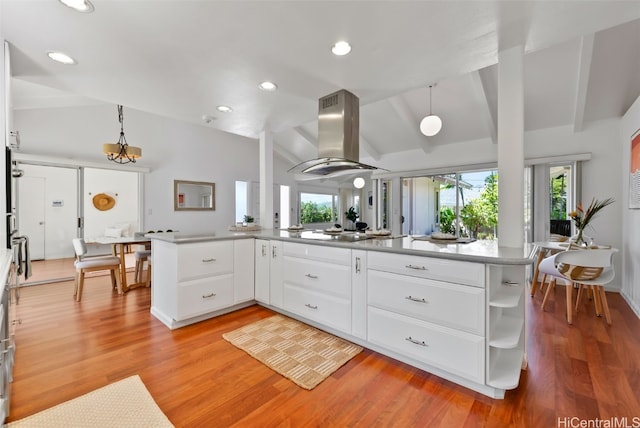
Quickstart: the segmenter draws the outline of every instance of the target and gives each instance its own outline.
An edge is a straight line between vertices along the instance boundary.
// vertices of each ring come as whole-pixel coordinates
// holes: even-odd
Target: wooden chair
[[[120,258],[115,256],[102,256],[86,257],[87,249],[85,241],[80,238],[75,238],[73,241],[74,250],[76,254],[76,260],[74,263],[76,269],[76,273],[74,287],[74,295],[77,301],[81,301],[82,294],[83,290],[85,273],[89,272],[105,270],[110,270],[111,279],[113,288],[117,290],[120,288],[119,281]]]
[[[135,282],[142,282],[142,278],[144,263],[147,262],[147,271],[145,283],[147,287],[150,287],[151,277],[151,249],[146,249],[144,250],[139,250],[134,253],[136,263],[135,264],[135,270],[134,274]]]

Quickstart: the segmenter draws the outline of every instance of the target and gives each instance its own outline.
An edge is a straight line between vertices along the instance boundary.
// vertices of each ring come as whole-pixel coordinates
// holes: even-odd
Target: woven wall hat
[[[93,204],[95,208],[101,211],[105,211],[111,209],[115,204],[115,199],[111,196],[107,194],[103,193],[99,193],[93,197]]]

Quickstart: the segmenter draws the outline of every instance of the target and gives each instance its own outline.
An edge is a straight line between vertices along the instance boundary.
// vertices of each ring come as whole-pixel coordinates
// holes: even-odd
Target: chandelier
[[[141,148],[128,145],[125,136],[123,128],[123,109],[122,105],[117,105],[118,113],[118,117],[121,128],[118,143],[107,143],[103,144],[103,152],[107,157],[108,160],[121,164],[131,163],[135,163],[137,159],[142,156]]]

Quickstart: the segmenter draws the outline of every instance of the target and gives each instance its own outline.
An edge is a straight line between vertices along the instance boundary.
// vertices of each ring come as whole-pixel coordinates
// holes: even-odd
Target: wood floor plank
[[[225,341],[222,334],[274,314],[271,310],[255,306],[172,331],[150,315],[150,289],[140,287],[122,296],[112,292],[109,277],[88,278],[82,302],[73,301],[71,281],[23,288],[20,303],[15,309],[22,323],[16,326],[16,352],[10,421],[19,419],[133,374],[139,375],[162,410],[177,427],[229,426],[246,427],[353,427],[368,426],[541,427],[556,427],[558,418],[576,416],[587,419],[621,416],[640,417],[640,321],[618,294],[607,293],[614,325],[609,326],[593,313],[593,302],[585,299],[571,326],[567,324],[563,288],[555,292],[545,311],[540,311],[540,293],[526,301],[526,334],[529,369],[522,374],[519,388],[507,392],[504,400],[495,400],[425,372],[366,349],[311,391],[303,390]]]

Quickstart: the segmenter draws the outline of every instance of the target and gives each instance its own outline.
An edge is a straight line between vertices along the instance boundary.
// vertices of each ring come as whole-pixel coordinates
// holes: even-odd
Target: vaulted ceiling
[[[0,0],[1,36],[10,43],[12,62],[12,102],[15,109],[101,104],[116,104],[253,138],[266,128],[273,132],[276,150],[293,164],[316,156],[318,98],[344,88],[360,97],[360,159],[383,166],[386,154],[421,150],[427,153],[437,146],[489,138],[495,140],[497,117],[497,63],[499,50],[522,44],[525,48],[525,130],[571,125],[578,132],[593,121],[621,116],[640,94],[640,1],[262,1],[189,1],[93,0],[94,13],[78,13],[54,0]],[[432,110],[444,120],[443,130],[433,138],[424,137],[418,130],[419,121],[429,112],[429,88],[432,83]],[[77,65],[65,66],[49,61],[45,52],[58,49],[77,59]],[[337,40],[348,40],[354,48],[348,56],[336,57],[329,50]],[[262,92],[257,85],[266,79],[278,84],[277,92]],[[231,105],[233,113],[217,113],[217,105]],[[211,123],[202,122],[203,115],[213,115]]]

